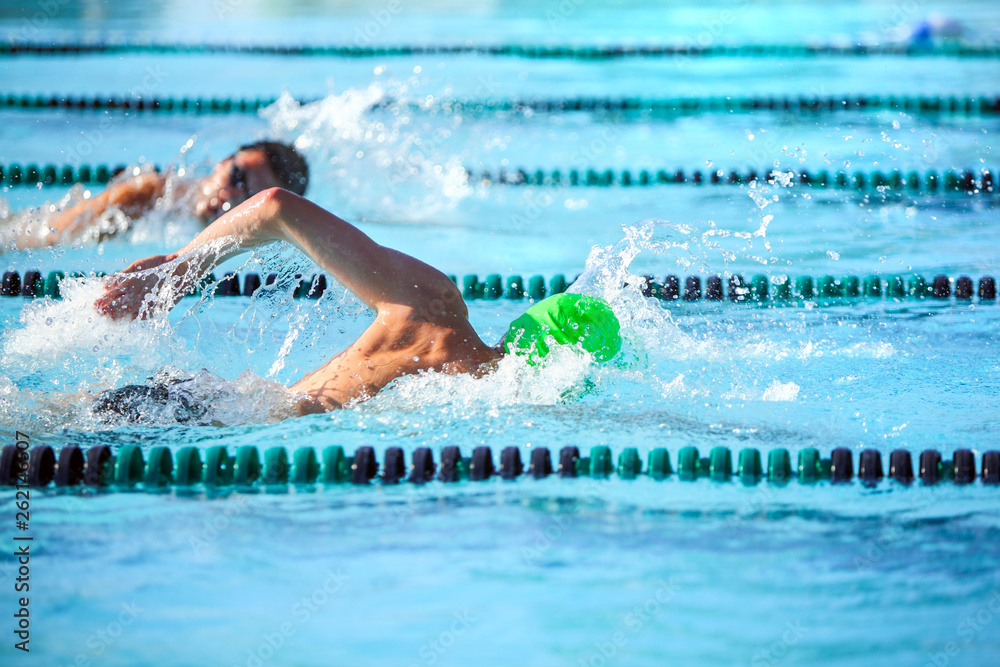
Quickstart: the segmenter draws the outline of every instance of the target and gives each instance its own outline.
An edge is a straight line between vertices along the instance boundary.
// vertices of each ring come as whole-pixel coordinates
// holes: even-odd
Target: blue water
[[[258,299],[187,299],[167,319],[139,325],[109,325],[88,308],[99,286],[80,283],[59,303],[0,298],[0,435],[28,432],[34,444],[303,447],[403,447],[518,448],[608,445],[612,450],[695,447],[819,449],[940,450],[999,448],[1000,305],[943,300],[767,307],[709,303],[663,306],[619,286],[642,275],[997,275],[997,195],[861,193],[796,187],[517,188],[464,183],[460,168],[757,170],[998,169],[997,118],[887,112],[707,114],[657,118],[611,114],[440,113],[435,104],[450,99],[579,96],[998,95],[995,60],[946,58],[644,59],[592,62],[453,56],[345,60],[259,56],[129,54],[72,58],[21,56],[1,60],[0,94],[278,96],[321,100],[302,109],[286,100],[257,116],[0,110],[0,164],[170,164],[197,175],[249,139],[268,136],[296,142],[311,161],[310,196],[377,239],[452,273],[584,274],[581,283],[609,298],[625,324],[624,364],[589,368],[569,358],[537,372],[508,359],[487,379],[421,376],[402,380],[371,401],[334,414],[280,420],[280,390],[351,342],[370,321],[364,306],[336,285],[318,302],[293,299],[284,287]],[[2,664],[449,665],[874,664],[994,665],[999,662],[1000,558],[997,490],[986,486],[743,485],[613,478],[605,481],[563,480],[294,489],[281,493],[40,493],[32,495],[32,655],[21,655],[3,624]],[[632,3],[554,2],[372,4],[139,3],[0,3],[0,36],[5,39],[350,44],[386,11],[372,44],[549,43],[712,43],[892,42],[935,11],[964,23],[970,43],[997,38],[1000,15],[991,2],[775,2]],[[223,392],[207,424],[103,425],[88,412],[89,395],[148,377],[165,366],[202,375]],[[176,208],[152,213],[122,239],[53,250],[2,253],[1,269],[109,271],[185,244],[198,225]],[[21,187],[0,189],[0,226],[44,214],[38,207],[86,196],[82,189]],[[498,340],[525,303],[471,301],[471,322],[487,341]],[[225,265],[242,271],[312,272],[308,260],[274,247]],[[14,612],[14,565],[0,559],[2,617]],[[0,491],[0,540],[11,545],[15,498]],[[424,111],[371,103],[401,99],[427,103]]]

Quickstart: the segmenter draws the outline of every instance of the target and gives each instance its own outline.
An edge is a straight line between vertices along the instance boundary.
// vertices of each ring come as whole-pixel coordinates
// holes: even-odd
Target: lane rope
[[[993,172],[988,169],[947,170],[939,173],[933,169],[923,173],[894,171],[853,172],[820,170],[814,173],[806,170],[796,172],[773,170],[759,174],[754,170],[743,172],[733,169],[704,172],[696,170],[687,175],[683,170],[602,170],[589,169],[548,170],[502,169],[494,173],[488,170],[477,171],[466,169],[469,180],[483,185],[601,187],[620,186],[624,187],[681,184],[714,184],[744,185],[756,182],[788,185],[795,184],[823,189],[890,192],[962,192],[970,194],[994,194],[995,182]]]
[[[992,302],[996,300],[996,282],[993,276],[981,276],[977,283],[966,274],[953,278],[943,274],[936,275],[929,281],[919,274],[906,278],[900,275],[832,276],[779,276],[752,275],[748,283],[741,274],[715,275],[705,277],[668,275],[660,279],[651,275],[643,276],[642,294],[666,302],[688,303],[702,301],[780,305],[802,305],[807,302],[822,305],[840,305],[862,298],[866,300],[945,299],[953,297],[958,301]],[[566,279],[565,274],[554,274],[547,283],[543,275],[531,275],[526,282],[521,275],[503,276],[493,273],[480,280],[478,274],[465,274],[460,283],[456,275],[448,276],[461,289],[464,300],[540,300],[550,295],[565,292],[574,281]],[[217,296],[252,296],[263,287],[272,286],[294,289],[294,297],[319,299],[333,280],[322,274],[307,277],[300,274],[284,278],[273,272],[262,280],[260,275],[250,272],[241,276],[237,273],[225,274],[220,281],[211,273],[199,284],[197,294],[213,293]],[[61,298],[61,283],[68,278],[88,278],[84,273],[53,270],[44,275],[38,270],[28,270],[22,275],[12,269],[3,273],[0,296],[34,298],[38,297]],[[103,272],[88,274],[92,278],[105,277]]]
[[[602,60],[637,58],[756,58],[859,57],[882,56],[917,58],[940,57],[967,58],[1000,58],[1000,44],[952,44],[929,47],[920,45],[838,44],[770,44],[714,45],[704,46],[678,43],[631,45],[459,44],[410,44],[378,46],[340,45],[289,45],[208,43],[204,44],[129,41],[60,42],[15,41],[0,42],[0,56],[40,55],[53,56],[147,54],[213,55],[222,54],[309,57],[359,58],[435,55],[468,55],[538,59]]]
[[[807,486],[824,480],[834,484],[850,484],[856,478],[863,487],[875,487],[887,478],[905,487],[918,480],[926,487],[948,481],[963,486],[980,481],[985,486],[1000,486],[1000,450],[983,451],[978,468],[973,450],[957,448],[949,461],[938,450],[926,449],[916,456],[904,448],[891,451],[886,469],[880,450],[864,449],[855,457],[853,450],[838,446],[825,459],[815,447],[800,448],[794,461],[786,448],[767,450],[766,462],[757,448],[741,448],[735,460],[729,447],[713,447],[704,458],[695,446],[677,449],[675,466],[666,447],[652,448],[644,465],[636,447],[622,448],[616,464],[609,446],[593,446],[585,457],[576,446],[563,446],[555,460],[547,447],[530,447],[525,458],[517,446],[506,446],[496,460],[490,446],[477,446],[467,458],[457,446],[443,446],[437,455],[428,447],[417,447],[411,454],[409,467],[401,447],[387,447],[380,465],[372,446],[360,446],[349,458],[341,445],[328,446],[318,454],[312,446],[289,450],[279,445],[262,450],[252,445],[237,446],[234,454],[221,445],[200,449],[189,445],[174,451],[165,446],[152,446],[145,454],[139,445],[124,445],[114,451],[107,445],[95,445],[85,451],[76,445],[65,445],[58,452],[46,445],[28,446],[5,445],[0,453],[0,487],[17,485],[70,489],[74,487],[161,490],[169,488],[274,488],[310,485],[429,483],[483,482],[493,478],[512,480],[549,477],[607,479],[614,475],[626,481],[644,476],[661,482],[674,476],[684,483],[701,479],[752,486],[765,481],[780,487],[794,480]]]
[[[846,111],[896,111],[935,115],[1000,116],[1000,96],[927,96],[905,95],[891,96],[861,95],[814,97],[763,96],[751,97],[727,96],[675,98],[607,97],[518,98],[506,99],[443,99],[431,103],[390,99],[372,105],[371,110],[404,107],[411,111],[434,111],[470,114],[535,111],[540,113],[601,112],[643,113],[653,115],[685,115],[707,113],[750,113],[760,111],[777,111],[811,113],[824,113]],[[254,113],[274,103],[278,97],[203,97],[171,96],[142,99],[129,96],[85,96],[54,94],[8,94],[0,94],[0,109],[157,112],[162,113]],[[307,97],[297,100],[300,105],[311,104],[324,98]]]
[[[820,170],[814,173],[806,170],[797,172],[767,171],[759,174],[754,170],[743,172],[734,169],[705,172],[695,170],[687,174],[682,170],[650,169],[599,170],[593,169],[544,170],[504,169],[495,172],[465,168],[468,180],[485,186],[497,185],[514,186],[625,187],[685,184],[742,185],[758,182],[789,185],[793,183],[814,188],[895,193],[916,193],[959,192],[969,194],[993,195],[996,186],[994,172],[989,169],[975,169],[916,172],[889,171],[853,172]],[[11,163],[7,165],[0,164],[0,186],[64,186],[76,183],[104,185],[127,168],[123,165],[111,166],[103,164],[78,166],[47,164],[43,165]]]

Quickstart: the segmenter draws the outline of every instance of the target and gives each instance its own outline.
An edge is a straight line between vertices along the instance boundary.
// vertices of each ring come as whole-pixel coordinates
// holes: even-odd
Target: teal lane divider
[[[612,186],[631,187],[689,184],[699,185],[710,184],[746,185],[754,182],[765,182],[771,184],[796,184],[813,188],[861,191],[875,191],[887,194],[954,192],[986,195],[995,193],[995,172],[988,169],[947,170],[939,172],[932,170],[921,173],[915,171],[903,172],[896,170],[889,172],[874,171],[869,173],[858,171],[849,174],[843,171],[831,172],[825,170],[792,172],[770,171],[759,174],[753,170],[742,172],[736,170],[704,172],[697,170],[687,174],[682,170],[602,170],[588,169],[550,170],[502,169],[494,173],[487,170],[477,171],[466,169],[468,180],[486,185],[533,186],[608,187]]]
[[[899,44],[786,44],[700,45],[671,43],[632,45],[460,44],[412,44],[376,46],[334,45],[303,45],[208,43],[175,43],[138,41],[39,42],[10,40],[0,44],[0,56],[35,55],[71,56],[76,55],[117,55],[133,53],[176,54],[227,54],[310,57],[365,58],[422,55],[468,55],[546,59],[602,60],[627,58],[680,57],[699,58],[722,57],[728,58],[853,57],[880,56],[913,57],[1000,58],[1000,45],[991,43],[928,46]]]
[[[636,448],[623,448],[616,461],[609,446],[594,446],[585,458],[575,446],[562,447],[555,467],[548,447],[530,447],[529,465],[524,465],[519,447],[505,447],[496,462],[489,446],[478,446],[465,458],[457,446],[444,446],[436,456],[430,448],[420,447],[412,453],[408,467],[404,451],[398,447],[386,448],[381,466],[372,447],[361,446],[349,457],[341,446],[328,446],[318,453],[310,446],[289,451],[278,445],[261,450],[251,445],[238,446],[234,453],[223,446],[211,446],[204,450],[189,446],[174,451],[164,446],[154,446],[145,453],[136,445],[121,446],[116,453],[103,444],[85,450],[70,444],[57,451],[44,444],[27,449],[7,444],[0,454],[0,486],[142,488],[148,491],[194,487],[215,488],[286,487],[290,485],[368,484],[377,480],[383,484],[476,481],[497,477],[506,480],[549,477],[606,479],[615,474],[624,481],[646,476],[658,482],[672,477],[689,482],[704,478],[719,483],[759,484],[763,480],[779,486],[796,479],[801,485],[827,481],[833,484],[850,483],[856,477],[863,486],[876,486],[886,477],[906,485],[918,480],[927,486],[949,481],[962,486],[980,480],[985,485],[1000,486],[1000,450],[983,451],[978,467],[972,449],[957,449],[948,461],[937,450],[922,450],[915,466],[910,450],[892,450],[886,470],[879,450],[865,449],[857,454],[845,447],[834,448],[826,459],[814,448],[802,448],[794,459],[787,449],[769,450],[765,470],[760,451],[751,447],[739,450],[734,469],[732,452],[727,447],[714,447],[705,458],[691,445],[676,451],[676,470],[665,447],[650,449],[645,468]]]
[[[894,96],[860,95],[856,96],[792,97],[758,96],[754,97],[726,96],[674,98],[606,97],[521,98],[505,99],[438,99],[433,103],[388,99],[373,105],[372,109],[404,107],[415,113],[428,110],[468,114],[532,111],[550,113],[589,112],[631,112],[659,116],[669,116],[711,113],[750,113],[758,111],[781,111],[811,113],[851,111],[898,111],[931,115],[993,116],[1000,114],[1000,96]],[[127,96],[79,96],[59,94],[9,94],[0,94],[0,109],[155,112],[171,113],[253,113],[276,102],[277,97],[201,97],[169,96],[146,99]],[[322,98],[298,98],[299,104],[309,104]]]
[[[484,185],[592,187],[724,184],[731,185],[745,185],[753,182],[786,183],[823,189],[883,192],[887,194],[955,192],[986,195],[995,193],[995,172],[989,169],[976,169],[915,172],[890,171],[856,172],[803,171],[790,173],[771,170],[758,175],[754,169],[743,173],[736,170],[704,172],[696,170],[687,175],[683,170],[577,170],[501,170],[495,173],[485,170],[466,170],[467,179]],[[15,186],[53,186],[77,183],[105,184],[127,168],[123,165],[84,165],[77,167],[49,164],[44,165],[11,163],[6,165],[0,164],[0,185]]]
[[[992,302],[997,299],[996,282],[993,276],[981,276],[977,283],[968,276],[950,277],[938,274],[929,282],[920,274],[907,279],[899,275],[843,276],[798,277],[753,275],[748,284],[740,274],[733,274],[724,279],[719,275],[708,276],[703,283],[701,276],[687,276],[682,284],[679,276],[669,274],[659,282],[652,276],[644,276],[640,289],[645,296],[668,302],[689,302],[705,301],[783,305],[799,305],[805,302],[839,305],[853,299],[948,299],[953,297],[958,301]],[[488,274],[482,282],[477,274],[466,274],[459,283],[456,275],[449,276],[461,289],[465,300],[528,299],[538,301],[550,295],[565,292],[572,283],[562,274],[556,274],[547,282],[542,275],[531,275],[526,282],[521,275]],[[79,272],[50,271],[45,277],[39,270],[27,270],[22,277],[17,271],[6,271],[0,283],[0,296],[61,298],[61,282],[67,278],[87,277]],[[251,296],[263,286],[277,284],[279,275],[271,272],[264,280],[256,273],[247,273],[241,278],[239,274],[226,274],[220,281],[213,273],[203,279],[197,293],[213,292],[217,296]],[[323,273],[306,278],[296,273],[294,292],[296,298],[319,299],[327,289],[328,279]],[[104,273],[93,273],[90,277],[103,277]]]
[[[126,96],[94,96],[10,94],[0,94],[0,109],[24,109],[35,110],[58,109],[84,111],[89,110],[153,111],[173,113],[253,113],[276,102],[276,97],[235,98],[229,97],[169,97],[145,99]],[[299,101],[303,104],[314,101],[318,98]],[[976,109],[981,104],[976,102]]]
[[[8,165],[0,164],[0,185],[13,186],[34,186],[40,184],[44,186],[71,185],[75,183],[90,184],[106,184],[113,178],[125,170],[125,165],[110,166],[101,164],[96,166],[84,165],[77,168],[67,165],[58,165],[48,164],[41,166],[34,164],[21,165],[16,163],[12,163]]]

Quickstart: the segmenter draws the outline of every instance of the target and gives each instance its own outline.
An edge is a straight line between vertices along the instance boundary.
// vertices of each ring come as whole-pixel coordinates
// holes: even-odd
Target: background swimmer
[[[260,141],[241,147],[233,154],[218,163],[208,177],[196,183],[174,182],[173,187],[175,196],[191,195],[185,199],[190,212],[205,225],[255,194],[271,187],[281,187],[301,195],[305,193],[309,178],[307,162],[292,146],[272,141]],[[110,209],[118,209],[130,223],[148,213],[166,193],[169,174],[161,174],[155,171],[144,171],[115,182],[97,196],[51,215],[36,225],[29,223],[13,233],[13,244],[20,248],[42,247],[72,242],[94,231],[99,239],[108,238],[123,230],[117,225],[102,224],[102,220]]]

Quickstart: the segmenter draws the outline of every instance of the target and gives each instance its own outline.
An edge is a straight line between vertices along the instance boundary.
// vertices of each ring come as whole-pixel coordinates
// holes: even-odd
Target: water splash
[[[341,286],[332,284],[319,302],[293,299],[293,271],[309,276],[311,261],[281,244],[255,250],[238,271],[281,272],[283,279],[246,301],[202,297],[169,318],[151,301],[151,319],[139,322],[113,322],[97,315],[91,305],[102,289],[97,279],[67,280],[62,301],[41,299],[24,307],[18,328],[7,331],[2,342],[5,357],[0,365],[0,421],[11,423],[42,406],[48,427],[71,424],[83,430],[108,427],[85,408],[104,390],[146,381],[168,366],[197,379],[191,387],[198,400],[213,407],[192,424],[247,424],[289,416],[288,393],[281,386],[316,367],[354,340],[371,321],[367,308]],[[392,420],[400,414],[435,412],[440,420],[469,420],[476,414],[498,419],[509,410],[544,407],[558,409],[646,396],[670,402],[692,398],[709,403],[733,400],[775,402],[798,401],[799,382],[767,369],[769,365],[818,358],[825,352],[822,341],[792,347],[773,337],[749,334],[740,346],[732,346],[733,317],[717,317],[706,327],[689,318],[684,323],[658,300],[642,296],[643,267],[706,267],[725,257],[725,250],[702,227],[649,220],[625,227],[618,243],[593,248],[582,274],[571,290],[605,298],[621,322],[624,345],[614,363],[599,365],[571,350],[557,349],[542,367],[532,367],[519,357],[504,357],[490,374],[479,377],[426,373],[399,378],[375,399],[352,407],[365,419]],[[151,423],[170,422],[172,406],[143,415]],[[221,325],[212,318],[221,310],[224,315]],[[151,271],[167,273],[167,264]]]
[[[20,316],[21,327],[6,331],[2,344],[4,353],[0,371],[9,378],[23,378],[33,376],[49,376],[53,385],[65,390],[87,389],[91,384],[106,385],[154,371],[166,364],[183,362],[184,348],[171,336],[172,330],[164,319],[155,319],[145,322],[113,321],[98,314],[91,305],[103,292],[103,280],[95,278],[65,279],[61,286],[64,298],[60,300],[40,299],[24,306]]]
[[[88,204],[92,200],[93,188],[79,183],[72,186],[58,199],[15,212],[7,201],[0,197],[0,251],[42,247],[55,244],[66,246],[98,244],[111,238],[127,238],[134,243],[156,243],[178,246],[193,236],[202,228],[191,214],[196,189],[190,186],[195,182],[184,174],[196,172],[196,167],[182,167],[178,170],[166,169],[163,193],[142,216],[132,217],[112,203],[94,216],[79,212],[73,222],[61,230],[55,230],[56,220],[76,207]],[[148,165],[129,167],[111,183],[123,183],[131,178],[148,173],[153,168]]]
[[[383,221],[439,224],[456,205],[472,193],[459,155],[451,140],[454,131],[463,121],[460,115],[439,116],[412,112],[405,102],[414,83],[376,80],[366,87],[349,89],[339,94],[332,93],[318,101],[301,105],[286,93],[260,114],[269,124],[270,134],[292,143],[308,157],[313,178],[323,179],[324,186],[316,200],[328,208],[370,221]]]

